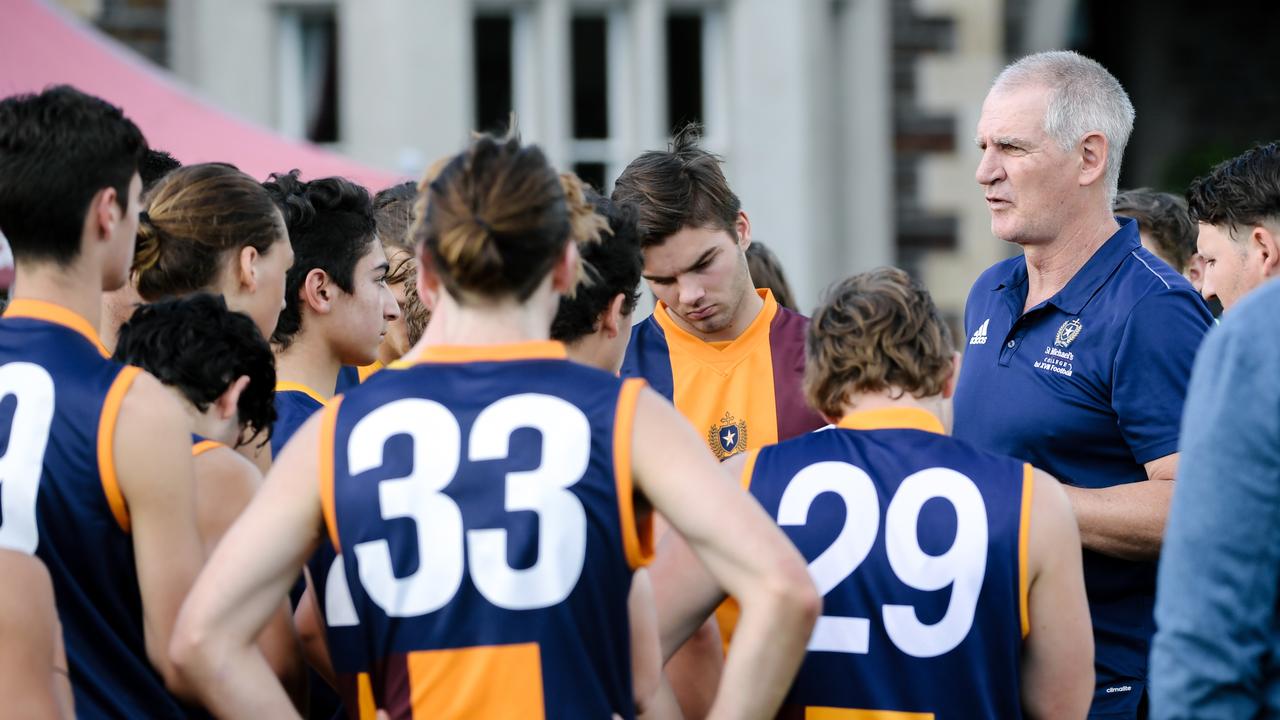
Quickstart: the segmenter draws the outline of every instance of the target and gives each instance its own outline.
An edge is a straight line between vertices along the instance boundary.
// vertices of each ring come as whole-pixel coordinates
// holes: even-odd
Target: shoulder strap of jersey
[[[613,430],[613,460],[619,516],[624,550],[629,566],[634,569],[647,565],[654,555],[652,512],[642,524],[637,522],[634,506],[634,490],[632,472],[632,442],[634,434],[634,422],[639,394],[645,387],[644,379],[630,378],[623,381],[618,397]]]
[[[341,552],[336,514],[335,493],[335,437],[338,412],[343,400],[343,396],[338,396],[321,411],[318,446],[319,450],[319,476],[322,513],[327,532],[335,552]]]
[[[122,369],[113,381],[104,400],[98,425],[97,442],[97,456],[100,479],[107,502],[112,514],[120,528],[126,533],[130,532],[131,523],[126,501],[119,485],[114,452],[114,438],[122,403],[133,382],[142,371],[139,367],[127,366]]]
[[[1018,541],[1019,609],[1022,638],[1026,639],[1030,632],[1029,605],[1029,538],[1032,502],[1034,489],[1034,468],[1030,463],[1024,463]]]

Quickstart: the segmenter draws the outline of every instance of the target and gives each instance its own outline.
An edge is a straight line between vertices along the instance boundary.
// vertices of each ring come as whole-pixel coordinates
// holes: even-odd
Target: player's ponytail
[[[573,173],[564,173],[560,175],[561,185],[564,192],[571,230],[571,237],[580,247],[585,244],[602,242],[604,234],[614,234],[606,218],[598,212],[588,198],[586,184]],[[599,278],[599,273],[592,271],[585,260],[581,261],[579,277],[568,294],[572,296],[578,285],[582,284],[591,285]]]
[[[147,206],[140,219],[132,271],[140,296],[149,301],[211,289],[229,254],[251,245],[264,255],[284,233],[279,213],[266,190],[249,176],[230,165],[218,163],[185,166],[168,174],[149,194]]]
[[[157,265],[160,259],[161,249],[161,241],[159,235],[159,231],[151,221],[148,212],[144,211],[140,213],[135,245],[135,250],[131,268],[131,272],[135,277],[141,273],[149,271]]]
[[[518,140],[481,136],[472,141],[465,151],[449,160],[434,179],[426,182],[419,207],[425,211],[411,231],[450,294],[463,304],[474,298],[516,297],[521,302],[530,296],[550,270],[574,233],[561,180],[537,146],[521,146]]]

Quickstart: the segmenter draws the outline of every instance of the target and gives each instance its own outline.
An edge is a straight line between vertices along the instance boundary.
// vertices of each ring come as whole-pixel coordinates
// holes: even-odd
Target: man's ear
[[[257,271],[257,263],[260,255],[257,249],[251,245],[245,245],[241,249],[236,259],[236,272],[239,285],[249,293],[255,292],[258,284]]]
[[[1259,255],[1263,277],[1271,277],[1280,272],[1280,245],[1275,234],[1266,225],[1258,225],[1253,228],[1250,239],[1250,243]]]
[[[325,271],[319,268],[312,268],[307,274],[300,289],[300,294],[303,301],[312,311],[322,315],[331,312],[336,287]]]
[[[89,210],[85,219],[86,228],[89,232],[89,236],[98,241],[108,240],[113,237],[115,228],[122,218],[123,214],[117,201],[118,194],[114,187],[106,187],[95,193],[90,202]]]
[[[427,256],[427,252],[423,251],[418,254],[416,261],[415,283],[420,301],[428,311],[433,311],[437,303],[441,282],[434,269],[434,265]]]
[[[579,277],[580,259],[576,243],[568,242],[560,257],[552,269],[552,287],[557,293],[565,294],[571,291],[576,285]]]
[[[238,408],[238,400],[251,380],[248,375],[242,375],[234,381],[227,388],[213,403],[217,419],[224,421],[231,419],[236,415]]]
[[[952,352],[950,375],[945,379],[942,390],[943,400],[953,398],[961,368],[961,356],[959,352]]]
[[[1084,137],[1079,146],[1081,164],[1079,182],[1080,186],[1089,186],[1102,179],[1105,174],[1106,160],[1110,149],[1106,137],[1100,132],[1092,132]]]
[[[617,293],[606,307],[601,316],[601,330],[609,340],[617,337],[623,326],[624,319],[622,313],[622,309],[625,298],[624,293]]]
[[[735,225],[735,230],[738,236],[738,243],[741,250],[745,252],[751,243],[751,223],[745,211],[740,210]]]

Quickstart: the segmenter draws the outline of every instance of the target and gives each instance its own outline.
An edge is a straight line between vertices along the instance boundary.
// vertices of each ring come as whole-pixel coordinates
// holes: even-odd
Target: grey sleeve
[[[1160,562],[1155,615],[1158,629],[1153,644],[1149,678],[1152,718],[1239,718],[1256,716],[1264,697],[1263,662],[1270,655],[1280,573],[1280,292],[1264,293],[1267,302],[1240,306],[1205,342],[1195,362],[1183,416],[1180,464]]]

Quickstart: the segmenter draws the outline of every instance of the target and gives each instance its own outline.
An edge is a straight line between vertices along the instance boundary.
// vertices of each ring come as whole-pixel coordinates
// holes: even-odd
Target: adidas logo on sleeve
[[[989,319],[986,319],[972,336],[969,342],[970,345],[983,345],[987,343]]]

